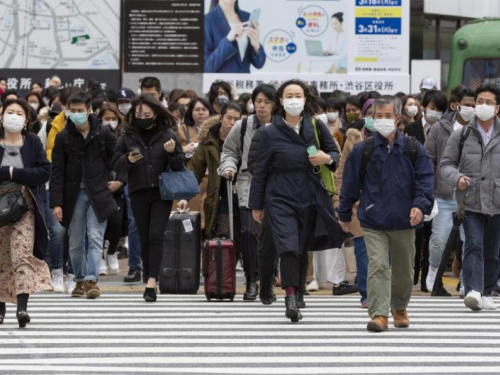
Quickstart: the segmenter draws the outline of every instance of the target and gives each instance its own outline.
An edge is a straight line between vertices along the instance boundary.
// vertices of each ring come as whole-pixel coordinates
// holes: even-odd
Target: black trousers
[[[250,276],[258,275],[258,231],[257,224],[253,219],[252,210],[245,207],[240,207],[241,235],[240,246],[243,259],[243,266],[245,275]]]
[[[303,293],[305,289],[305,284],[307,275],[308,261],[308,253],[303,254],[299,254],[295,252],[286,252],[281,255],[280,269],[281,275],[281,286],[284,290],[287,287],[293,287],[298,288],[299,292]]]
[[[118,245],[123,233],[123,224],[125,211],[125,201],[124,197],[120,196],[115,196],[114,198],[116,203],[118,207],[118,211],[110,217],[108,219],[108,223],[106,231],[105,237],[109,242],[108,254],[113,254],[116,252]]]
[[[269,289],[274,283],[275,272],[277,265],[277,254],[273,236],[272,228],[269,221],[269,215],[265,215],[259,236],[258,251],[258,266],[261,289]]]
[[[152,278],[158,279],[160,271],[163,249],[163,236],[167,226],[172,207],[173,202],[162,200],[158,188],[150,188],[141,190],[130,194],[131,207],[139,235],[141,244],[141,251],[143,270],[145,276],[145,280]]]
[[[415,258],[414,279],[414,285],[418,284],[418,280],[420,271],[422,271],[421,278],[421,283],[425,284],[425,281],[428,273],[429,267],[429,249],[430,239],[432,232],[432,221],[424,222],[424,226],[416,230],[415,244],[416,248]]]

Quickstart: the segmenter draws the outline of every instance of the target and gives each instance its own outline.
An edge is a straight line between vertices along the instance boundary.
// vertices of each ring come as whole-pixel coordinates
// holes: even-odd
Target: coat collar
[[[382,145],[385,147],[387,147],[388,140],[380,134],[381,133],[376,132],[374,138],[374,147],[379,147]],[[398,145],[399,146],[397,147],[402,149],[405,145],[405,138],[397,128],[396,130],[396,136],[394,141],[394,145]]]
[[[303,114],[302,120],[300,134],[297,134],[295,130],[290,127],[281,116],[276,116],[274,122],[279,130],[288,138],[296,143],[303,144],[308,147],[315,144],[315,139],[314,128],[312,124],[311,118],[308,114]],[[320,145],[317,145],[318,150]]]

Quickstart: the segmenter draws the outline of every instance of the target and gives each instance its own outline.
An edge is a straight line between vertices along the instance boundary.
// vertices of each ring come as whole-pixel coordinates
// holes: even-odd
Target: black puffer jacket
[[[103,127],[100,119],[94,115],[90,115],[89,120],[90,129],[86,140],[76,128],[72,121],[68,120],[66,127],[56,136],[54,148],[52,154],[52,165],[53,171],[50,183],[50,207],[62,206],[63,210],[63,224],[65,228],[69,226],[80,190],[82,180],[92,207],[99,221],[103,222],[118,210],[108,185],[109,167],[116,143],[116,138],[108,127]]]
[[[128,174],[127,178],[130,194],[143,189],[158,187],[160,174],[165,172],[168,165],[174,171],[184,170],[184,165],[182,147],[177,135],[171,129],[163,129],[155,132],[151,138],[147,146],[141,136],[130,127],[126,127],[118,140],[112,163],[114,170],[119,174]],[[133,147],[139,147],[144,158],[133,164],[128,162],[128,157],[129,153]],[[167,153],[164,148],[164,144],[171,139],[175,139],[176,145],[175,152],[171,154]]]
[[[264,128],[265,127],[261,127],[256,133],[252,139],[252,141],[249,150],[247,166],[250,174],[253,175],[253,172],[254,162],[258,159],[260,143],[262,138],[262,132]]]

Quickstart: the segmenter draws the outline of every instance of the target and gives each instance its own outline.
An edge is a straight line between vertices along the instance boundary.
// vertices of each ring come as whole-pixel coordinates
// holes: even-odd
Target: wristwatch
[[[329,162],[326,164],[330,166],[333,165],[334,161],[333,157],[332,156],[330,162]]]

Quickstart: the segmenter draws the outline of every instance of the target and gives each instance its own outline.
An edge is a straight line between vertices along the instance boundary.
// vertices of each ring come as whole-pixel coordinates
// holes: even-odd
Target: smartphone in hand
[[[141,152],[139,147],[134,147],[130,148],[130,153],[132,156],[136,156],[141,155]]]
[[[313,145],[309,147],[308,146],[307,151],[308,155],[311,156],[315,155],[318,152],[316,147],[317,146]]]

